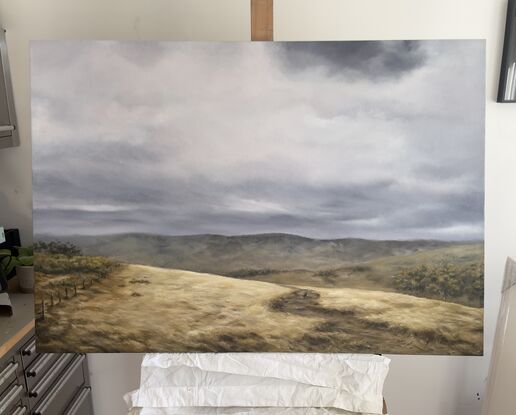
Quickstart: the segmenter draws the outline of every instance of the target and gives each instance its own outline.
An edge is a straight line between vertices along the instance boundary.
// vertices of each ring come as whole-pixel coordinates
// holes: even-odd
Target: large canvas
[[[484,42],[475,40],[230,43],[165,42],[45,41],[32,43],[32,92],[37,343],[41,351],[108,352],[335,352],[480,355],[483,347],[484,125]]]

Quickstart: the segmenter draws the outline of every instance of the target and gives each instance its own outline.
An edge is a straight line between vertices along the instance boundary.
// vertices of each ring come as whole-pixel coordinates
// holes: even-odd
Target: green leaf
[[[19,257],[24,256],[24,257],[33,256],[33,250],[32,246],[28,246],[26,247],[22,247],[18,248],[18,255]]]
[[[4,257],[0,259],[0,274],[6,277],[10,274],[17,264],[17,262],[16,258],[10,255],[8,256],[2,256]]]
[[[33,266],[34,262],[33,260],[33,256],[19,256],[17,259],[17,266]]]

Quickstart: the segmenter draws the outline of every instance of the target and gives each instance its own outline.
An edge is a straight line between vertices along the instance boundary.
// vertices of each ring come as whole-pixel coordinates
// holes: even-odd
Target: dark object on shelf
[[[500,77],[497,101],[503,103],[516,102],[516,0],[509,0],[508,4],[506,26]]]
[[[5,242],[0,243],[0,249],[6,249],[10,251],[14,256],[18,255],[18,251],[17,247],[21,246],[19,230],[17,229],[5,229]],[[0,292],[3,292],[7,290],[7,280],[13,278],[16,274],[15,268],[5,276],[0,272]]]
[[[21,246],[20,234],[18,229],[5,229],[5,242],[1,243],[0,244],[0,249],[3,249],[8,247]]]

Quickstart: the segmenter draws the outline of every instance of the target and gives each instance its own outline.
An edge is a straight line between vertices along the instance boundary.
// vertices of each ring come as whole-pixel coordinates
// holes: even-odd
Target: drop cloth
[[[132,415],[259,415],[263,414],[288,415],[382,414],[383,385],[387,374],[390,360],[385,357],[372,355],[342,354],[273,353],[267,354],[245,353],[209,353],[205,354],[186,353],[182,354],[147,354],[142,363],[140,388],[124,396]]]

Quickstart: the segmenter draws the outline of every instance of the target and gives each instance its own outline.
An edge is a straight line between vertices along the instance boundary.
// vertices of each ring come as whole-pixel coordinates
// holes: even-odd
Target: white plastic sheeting
[[[387,357],[371,355],[337,354],[269,353],[265,354],[245,353],[212,353],[206,354],[187,353],[183,354],[147,354],[142,363],[140,388],[124,396],[131,415],[263,415],[267,414],[282,415],[378,414],[382,414],[383,403],[382,392],[390,361]]]

